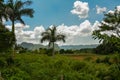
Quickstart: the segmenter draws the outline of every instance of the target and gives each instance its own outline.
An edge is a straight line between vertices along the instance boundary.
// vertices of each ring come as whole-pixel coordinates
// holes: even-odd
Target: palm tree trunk
[[[12,33],[15,34],[15,31],[14,20],[12,20]]]
[[[54,56],[54,42],[51,44],[53,45],[52,52],[52,56]]]
[[[15,36],[15,31],[14,20],[12,22],[12,28],[13,40],[13,49],[12,47],[13,51],[13,54],[12,55],[14,59],[15,53],[15,39],[16,41]]]

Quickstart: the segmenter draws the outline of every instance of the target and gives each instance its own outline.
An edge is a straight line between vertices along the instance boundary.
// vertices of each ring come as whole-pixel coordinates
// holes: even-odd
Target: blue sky
[[[55,25],[59,27],[57,27],[58,33],[60,33],[65,34],[66,38],[66,43],[58,42],[58,44],[63,45],[77,45],[94,44],[98,44],[98,40],[96,40],[92,39],[92,32],[97,29],[104,16],[103,12],[107,12],[106,13],[111,10],[115,10],[113,9],[117,6],[120,11],[120,0],[32,0],[33,2],[33,3],[30,7],[34,9],[35,11],[34,16],[33,18],[23,17],[24,21],[25,21],[26,25],[21,25],[23,24],[17,23],[15,24],[16,28],[16,38],[18,43],[25,42],[36,43],[36,44],[40,43],[41,35],[41,33],[45,31],[45,29],[49,27],[54,24]],[[6,26],[9,28],[12,26],[10,24]],[[22,0],[24,1],[26,0]],[[47,44],[46,42],[45,44]]]
[[[92,23],[96,20],[97,20],[101,21],[103,17],[103,14],[98,15],[97,13],[96,15],[96,5],[100,6],[101,7],[106,7],[108,11],[109,10],[114,9],[114,7],[120,4],[120,1],[118,0],[81,0],[79,1],[88,2],[89,7],[90,9],[89,13],[89,17],[84,19],[80,19],[75,15],[71,14],[70,12],[73,8],[73,3],[77,0],[32,0],[33,2],[34,3],[30,6],[35,10],[34,16],[35,17],[31,19],[29,18],[24,18],[24,19],[27,24],[31,26],[30,29],[32,29],[37,26],[42,25],[45,27],[48,27],[53,24],[58,25],[62,24],[63,23],[67,25],[78,25],[82,22],[87,19],[91,21],[89,22],[93,22]]]

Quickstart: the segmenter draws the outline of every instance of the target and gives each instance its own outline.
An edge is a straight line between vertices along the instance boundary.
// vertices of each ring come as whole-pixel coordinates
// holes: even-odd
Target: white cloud
[[[95,44],[99,42],[93,40],[91,36],[93,30],[97,29],[97,27],[99,24],[99,23],[97,20],[93,25],[87,20],[85,20],[85,21],[80,24],[81,25],[76,25],[68,26],[63,24],[58,26],[57,28],[57,32],[63,34],[65,34],[66,38],[66,43],[60,42],[57,43],[60,45],[72,45],[87,44]],[[17,43],[27,42],[31,43],[40,44],[41,34],[41,33],[45,31],[45,28],[42,26],[38,26],[33,29],[35,30],[24,30],[31,27],[27,25],[23,25],[19,23],[16,24],[15,25],[15,31],[16,35]],[[5,26],[10,28],[12,27],[10,26]]]
[[[73,8],[75,9],[71,10],[72,15],[73,14],[78,15],[79,18],[87,18],[88,17],[89,7],[87,2],[77,1],[74,2],[74,7]]]
[[[98,29],[98,27],[100,24],[97,20],[92,26],[91,23],[87,20],[84,21],[84,22],[79,25],[77,25],[67,26],[63,24],[58,26],[57,28],[58,32],[60,32],[66,35],[67,39],[66,37],[66,43],[63,43],[59,42],[60,45],[63,45],[61,44],[66,45],[75,45],[84,44],[82,45],[89,44],[96,44],[99,42],[94,40],[93,41],[91,34],[92,36],[92,31]]]
[[[30,26],[21,24],[22,23],[16,23],[15,26],[15,31],[17,42],[18,43],[24,42],[35,43],[37,44],[40,43],[41,33],[45,31],[44,27],[43,26],[39,26],[35,27],[33,31],[28,31],[24,30],[31,27]],[[11,30],[11,26],[9,25],[5,26]]]
[[[16,23],[15,26],[15,30],[17,31],[21,31],[21,30],[29,28],[29,25],[24,25],[20,23]],[[6,27],[11,30],[12,29],[10,25],[7,25]]]
[[[120,6],[117,6],[117,10],[120,11]]]
[[[84,22],[80,24],[80,28],[79,33],[80,31],[81,35],[87,35],[91,34],[92,29],[92,25],[91,24],[88,20],[85,20]]]
[[[101,26],[101,23],[99,21],[95,21],[95,22],[92,27],[92,31],[97,30],[100,28],[97,26]]]
[[[101,14],[107,10],[107,8],[106,7],[102,7],[102,8],[97,5],[96,6],[97,14]]]
[[[114,14],[114,11],[110,10],[109,9],[108,13],[113,14]]]
[[[46,31],[45,30],[43,26],[37,26],[39,27],[35,27],[34,30],[34,37],[37,38],[41,38],[41,36],[40,36],[42,32]]]

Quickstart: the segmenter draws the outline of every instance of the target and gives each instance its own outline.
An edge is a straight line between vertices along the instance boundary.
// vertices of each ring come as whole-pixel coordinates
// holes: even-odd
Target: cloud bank
[[[64,24],[58,25],[57,30],[57,32],[65,35],[66,37],[66,43],[60,42],[57,43],[60,45],[77,45],[84,44],[82,45],[89,44],[96,44],[99,42],[94,40],[93,40],[91,36],[93,30],[99,29],[98,28],[98,27],[100,23],[97,20],[93,25],[88,21],[90,20],[85,20],[85,21],[80,24],[81,25],[76,25],[68,26]],[[37,44],[41,44],[40,41],[41,37],[41,33],[45,31],[45,30],[44,26],[38,26],[33,29],[35,30],[25,30],[30,28],[30,26],[28,25],[23,25],[19,23],[16,23],[15,26],[15,31],[16,35],[17,43],[27,42]],[[11,26],[7,25],[9,26],[5,26],[10,29],[11,29]]]
[[[71,13],[77,15],[78,15],[79,18],[87,18],[88,17],[89,7],[87,2],[77,1],[74,2],[73,10],[71,10]]]

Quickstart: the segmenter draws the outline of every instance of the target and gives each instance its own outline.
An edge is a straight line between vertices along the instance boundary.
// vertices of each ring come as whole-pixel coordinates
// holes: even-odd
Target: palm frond
[[[50,36],[48,35],[46,35],[42,37],[41,42],[42,44],[43,42],[44,41],[49,41],[50,40]]]
[[[40,35],[42,36],[41,43],[44,41],[49,41],[49,45],[50,47],[51,43],[56,43],[54,42],[59,41],[63,40],[61,41],[65,42],[65,35],[61,34],[58,34],[57,36],[57,32],[55,31],[57,31],[55,26],[51,27],[53,28],[48,28],[48,29]]]
[[[20,1],[18,1],[16,0],[15,3],[14,7],[17,11],[17,9],[21,9],[23,7],[23,3]]]
[[[20,18],[22,17],[17,17],[17,20],[20,22],[25,25],[25,22]]]
[[[26,16],[33,17],[34,10],[29,8],[24,9],[20,10],[20,15]]]
[[[28,5],[28,6],[32,4],[32,1],[28,0],[24,2],[23,1],[23,5]]]
[[[56,38],[57,41],[61,41],[61,39],[64,43],[65,41],[65,35],[59,34],[61,35],[57,35]]]
[[[17,1],[12,0],[8,0],[7,4],[6,2],[6,7],[5,11],[10,20],[19,21],[24,24],[24,22],[21,17],[22,16],[26,16],[33,17],[34,10],[30,8],[26,8],[23,6],[28,5],[29,5],[33,2],[29,1],[22,2],[21,0],[15,0]],[[13,18],[15,19],[12,19]]]
[[[50,34],[47,30],[46,32],[42,32],[41,35],[42,36],[46,35],[50,35]]]
[[[6,6],[3,2],[2,0],[0,3],[0,20],[2,23],[4,18],[7,22],[8,19],[6,14],[5,11]]]

